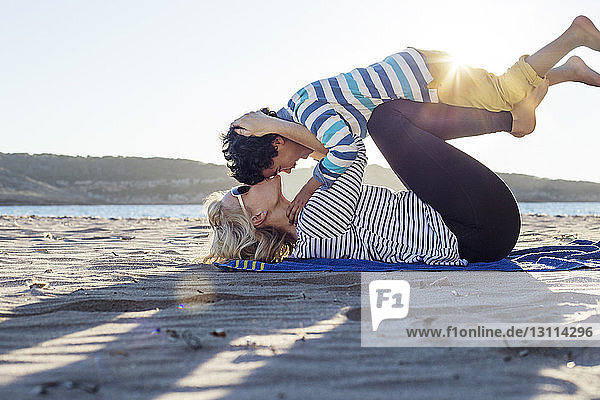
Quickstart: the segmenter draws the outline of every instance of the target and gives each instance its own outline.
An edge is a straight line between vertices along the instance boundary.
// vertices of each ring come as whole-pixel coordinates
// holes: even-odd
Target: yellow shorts
[[[523,56],[503,74],[499,76],[490,73],[483,69],[455,64],[448,53],[437,51],[417,50],[425,56],[429,69],[434,79],[426,86],[430,89],[437,89],[440,102],[451,105],[480,108],[492,111],[510,111],[514,105],[528,96],[535,87],[542,83],[543,78],[539,77],[530,65],[524,61],[527,56]]]

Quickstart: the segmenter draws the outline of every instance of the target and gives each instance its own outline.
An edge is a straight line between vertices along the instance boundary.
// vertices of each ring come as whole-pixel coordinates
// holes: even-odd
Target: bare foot
[[[580,57],[576,56],[571,56],[564,65],[572,76],[572,81],[579,82],[589,85],[599,87],[600,85],[600,74],[586,65],[584,61]]]
[[[565,64],[554,68],[548,72],[547,76],[550,85],[552,85],[563,82],[580,82],[592,86],[600,87],[600,74],[589,67],[585,63],[579,56],[571,56]]]
[[[530,95],[519,103],[515,104],[511,112],[513,119],[511,134],[516,137],[523,137],[533,132],[536,124],[535,111],[538,106],[546,95],[549,86],[547,78],[537,87],[536,87]]]
[[[587,16],[580,15],[574,19],[570,27],[568,28],[566,33],[572,35],[576,45],[579,46],[583,45],[597,51],[600,51],[600,33],[591,20]]]

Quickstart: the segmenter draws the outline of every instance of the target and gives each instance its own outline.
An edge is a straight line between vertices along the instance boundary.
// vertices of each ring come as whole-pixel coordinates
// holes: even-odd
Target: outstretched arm
[[[303,125],[277,118],[269,116],[259,111],[255,111],[246,114],[233,122],[232,127],[239,127],[236,132],[245,136],[261,136],[273,133],[278,134],[314,150],[318,154],[312,158],[324,157],[328,151],[318,139]]]

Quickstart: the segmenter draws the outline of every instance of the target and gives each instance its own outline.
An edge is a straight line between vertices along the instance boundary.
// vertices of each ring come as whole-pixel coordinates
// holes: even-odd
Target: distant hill
[[[77,157],[46,154],[37,155],[0,153],[0,204],[7,205],[30,204],[195,204],[202,203],[205,197],[214,191],[228,189],[237,183],[229,177],[225,166],[180,159],[125,157]],[[511,188],[519,201],[600,201],[600,183],[553,180],[518,174],[499,174]],[[389,187],[395,190],[403,189],[402,184],[391,170],[377,165],[369,165],[365,174],[365,183]],[[284,174],[284,193],[291,199],[312,173],[312,169],[296,169],[291,175]]]
[[[0,204],[181,204],[202,203],[205,197],[212,192],[230,187],[235,184],[235,180],[227,176],[225,166],[178,159],[125,157],[77,157],[46,154],[37,155],[0,153]]]
[[[571,201],[592,202],[600,202],[600,183],[581,181],[555,180],[520,174],[507,174],[499,173],[500,176],[506,183],[510,187],[518,201],[525,202],[567,202]]]

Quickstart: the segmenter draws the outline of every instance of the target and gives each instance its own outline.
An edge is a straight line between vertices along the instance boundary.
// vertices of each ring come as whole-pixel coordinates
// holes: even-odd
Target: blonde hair
[[[255,260],[266,262],[278,262],[290,254],[294,247],[296,241],[287,233],[271,227],[256,228],[240,207],[225,207],[222,202],[223,197],[227,192],[215,192],[208,197],[204,204],[204,208],[213,231],[213,240],[208,255],[204,258],[204,262],[225,261],[235,259]]]

